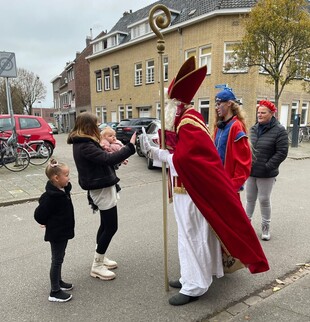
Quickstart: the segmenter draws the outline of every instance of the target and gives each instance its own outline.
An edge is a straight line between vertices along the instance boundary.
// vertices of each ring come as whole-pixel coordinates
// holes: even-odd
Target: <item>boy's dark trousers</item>
[[[64,260],[65,252],[67,246],[68,240],[63,240],[65,241],[54,242],[50,241],[51,247],[52,259],[50,271],[51,289],[53,291],[59,291],[60,287],[59,283],[61,279],[61,271],[63,260]]]

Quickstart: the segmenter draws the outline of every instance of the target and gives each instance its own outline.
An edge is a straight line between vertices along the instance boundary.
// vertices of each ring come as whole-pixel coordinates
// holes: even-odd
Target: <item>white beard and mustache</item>
[[[182,104],[183,103],[175,99],[170,99],[168,96],[168,91],[165,87],[165,129],[169,131],[175,131],[175,120],[178,115],[177,114],[181,112],[179,111],[178,110],[178,106]]]

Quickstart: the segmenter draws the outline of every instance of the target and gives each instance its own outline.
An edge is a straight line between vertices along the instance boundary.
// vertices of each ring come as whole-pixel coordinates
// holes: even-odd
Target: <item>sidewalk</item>
[[[285,278],[276,282],[267,289],[258,294],[247,298],[231,307],[228,308],[210,319],[206,320],[209,322],[240,322],[244,321],[259,322],[272,322],[276,321],[287,322],[310,322],[310,265],[309,263],[305,265],[301,265],[299,269],[294,273],[290,274]]]

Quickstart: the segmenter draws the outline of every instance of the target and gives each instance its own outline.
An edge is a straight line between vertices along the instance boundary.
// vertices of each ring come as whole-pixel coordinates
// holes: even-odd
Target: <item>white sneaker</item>
[[[262,233],[261,238],[262,240],[269,241],[271,236],[270,235],[270,229],[269,224],[263,224],[262,227]]]

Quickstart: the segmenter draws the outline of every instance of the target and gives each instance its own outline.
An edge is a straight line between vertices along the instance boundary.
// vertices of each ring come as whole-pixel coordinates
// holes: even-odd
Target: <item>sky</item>
[[[34,103],[34,107],[53,107],[53,94],[51,80],[63,71],[66,63],[75,59],[76,52],[80,52],[86,47],[86,37],[91,35],[90,28],[94,39],[102,31],[109,31],[122,16],[125,11],[136,11],[155,2],[157,0],[55,0],[51,1],[41,0],[0,0],[0,51],[15,53],[16,67],[25,69],[37,75],[44,84],[47,90],[46,100]]]

